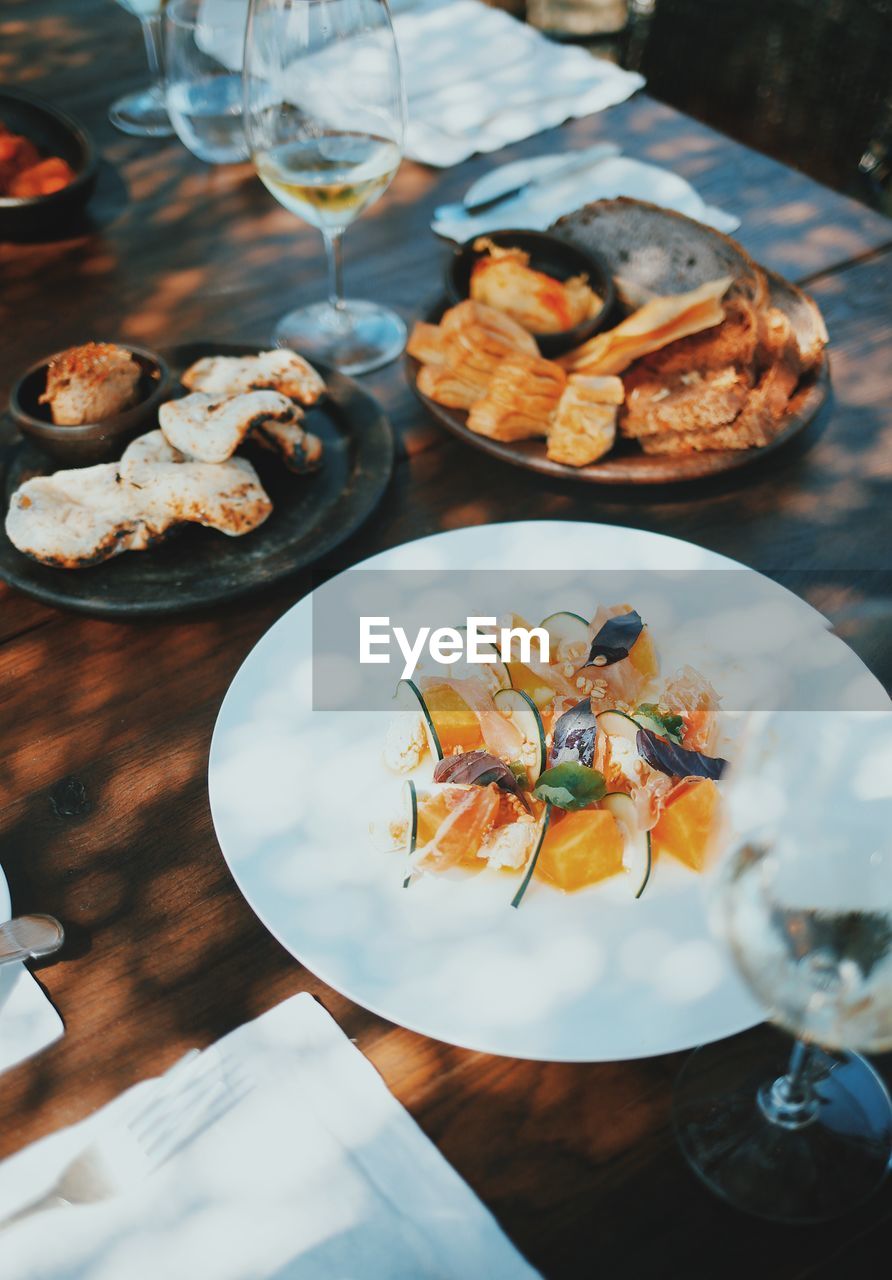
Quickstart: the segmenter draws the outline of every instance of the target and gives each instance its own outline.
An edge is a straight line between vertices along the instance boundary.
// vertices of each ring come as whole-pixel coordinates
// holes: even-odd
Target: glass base
[[[398,315],[384,307],[366,301],[347,301],[337,310],[328,303],[320,303],[290,312],[279,321],[273,334],[278,345],[292,348],[311,359],[317,359],[349,375],[364,373],[393,361],[404,349],[407,336],[406,325]]]
[[[883,1082],[864,1059],[854,1054],[815,1051],[810,1072],[817,1105],[803,1110],[799,1124],[784,1116],[779,1124],[768,1119],[766,1101],[772,1093],[772,1083],[786,1074],[791,1042],[779,1035],[745,1048],[737,1041],[725,1041],[696,1050],[685,1063],[676,1085],[672,1110],[676,1134],[685,1157],[706,1186],[733,1207],[761,1217],[788,1223],[816,1223],[838,1216],[866,1200],[882,1183],[892,1157],[892,1104]]]
[[[175,134],[167,112],[162,86],[154,85],[145,89],[128,94],[119,99],[110,106],[108,113],[111,123],[120,130],[133,136],[154,137],[166,137]]]

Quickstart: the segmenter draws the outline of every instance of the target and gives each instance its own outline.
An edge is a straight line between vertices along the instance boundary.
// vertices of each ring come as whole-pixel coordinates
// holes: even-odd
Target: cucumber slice
[[[545,810],[541,822],[538,838],[532,855],[530,859],[521,884],[511,902],[513,908],[518,908],[532,878],[545,838],[549,824],[551,812],[551,805],[546,803]]]
[[[492,698],[498,710],[515,724],[523,735],[526,750],[522,762],[527,774],[529,785],[533,786],[545,767],[547,756],[544,727],[537,706],[529,695],[518,689],[511,688],[498,690]]]
[[[442,760],[444,755],[432,718],[420,689],[411,679],[400,679],[393,697],[398,709],[416,714],[420,711],[424,724],[431,753],[435,760]]]
[[[511,684],[515,688],[527,693],[540,708],[548,705],[555,699],[555,689],[541,680],[531,668],[517,661],[512,661],[507,668]]]
[[[551,652],[550,656],[552,663],[556,660],[559,652],[567,645],[581,643],[587,652],[590,640],[588,622],[579,615],[571,612],[557,612],[543,619],[539,625],[549,633]]]
[[[597,717],[598,727],[609,736],[620,736],[635,744],[640,726],[636,720],[622,712],[614,710],[601,712]]]
[[[624,845],[623,860],[625,868],[629,873],[635,899],[640,898],[650,878],[652,867],[651,833],[640,830],[635,805],[630,796],[624,793],[618,792],[606,795],[601,802],[604,808],[611,812],[624,834]]]
[[[403,793],[409,816],[407,843],[407,858],[411,859],[416,849],[418,828],[418,809],[417,790],[413,780],[409,779],[405,782]],[[411,868],[403,880],[403,887],[407,888],[411,882],[412,874]]]

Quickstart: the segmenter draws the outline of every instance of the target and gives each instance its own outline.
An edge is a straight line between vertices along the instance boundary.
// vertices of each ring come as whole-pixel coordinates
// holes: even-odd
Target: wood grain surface
[[[769,1280],[871,1273],[892,1225],[892,1186],[847,1220],[805,1231],[756,1223],[726,1210],[696,1183],[674,1146],[669,1109],[678,1056],[593,1066],[541,1065],[468,1053],[396,1028],[336,995],[293,961],[259,925],[233,885],[214,838],[205,791],[208,745],[219,703],[240,662],[262,632],[312,584],[306,574],[260,599],[172,622],[108,623],[57,612],[0,586],[0,854],[17,912],[49,911],[63,919],[70,939],[59,960],[35,971],[67,1023],[63,1041],[1,1079],[0,1155],[89,1112],[135,1081],[161,1071],[189,1046],[203,1045],[297,990],[313,990],[381,1072],[392,1090],[548,1279],[603,1274],[636,1278],[759,1274]],[[830,327],[834,400],[798,442],[751,470],[697,488],[601,491],[516,470],[471,451],[425,418],[397,363],[364,380],[390,414],[406,449],[375,521],[324,565],[327,574],[379,549],[440,529],[514,518],[596,519],[672,533],[771,572],[834,614],[847,638],[888,683],[892,682],[890,543],[892,516],[892,223],[641,95],[627,104],[510,149],[514,156],[608,138],[691,177],[707,199],[741,214],[743,245],[767,264],[810,287]],[[264,340],[280,312],[323,291],[323,261],[318,239],[272,201],[246,166],[209,169],[173,142],[151,143],[116,135],[104,118],[108,101],[141,81],[142,51],[136,22],[110,1],[7,0],[0,12],[0,79],[54,99],[90,127],[105,157],[89,220],[60,242],[0,245],[0,391],[41,354],[90,338],[124,338],[157,345],[200,339]],[[347,236],[347,290],[388,301],[410,319],[437,295],[444,251],[428,230],[433,206],[457,196],[494,161],[479,157],[441,174],[406,163],[389,193]],[[742,1052],[773,1032],[759,1029],[740,1038]]]

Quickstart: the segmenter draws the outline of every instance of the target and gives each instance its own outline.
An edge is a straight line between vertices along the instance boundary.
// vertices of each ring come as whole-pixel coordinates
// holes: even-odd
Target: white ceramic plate
[[[400,783],[377,765],[388,717],[382,713],[319,712],[311,710],[311,603],[308,596],[272,626],[241,666],[222,704],[208,762],[210,802],[219,843],[235,879],[260,919],[292,954],[333,988],[391,1021],[458,1046],[511,1056],[558,1061],[620,1060],[672,1052],[734,1034],[764,1017],[709,934],[700,879],[666,858],[641,901],[633,901],[620,878],[570,896],[534,882],[520,910],[509,909],[516,880],[490,872],[459,882],[429,877],[403,891],[400,857],[377,852],[368,833],[369,819],[382,813],[382,789],[391,803]],[[632,529],[565,522],[520,522],[469,528],[434,535],[366,560],[360,567],[382,569],[600,568],[751,571],[726,558],[676,539]],[[822,616],[775,584],[770,584],[819,636],[827,634]],[[872,680],[854,654],[845,649],[847,676]]]

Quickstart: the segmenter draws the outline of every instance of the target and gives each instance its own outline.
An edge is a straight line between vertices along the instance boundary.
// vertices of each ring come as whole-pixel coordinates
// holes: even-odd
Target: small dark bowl
[[[41,233],[53,228],[63,227],[86,203],[95,188],[98,166],[98,156],[89,135],[71,116],[52,105],[26,94],[4,89],[0,92],[0,122],[13,132],[27,137],[37,149],[42,159],[58,155],[71,166],[77,176],[66,187],[44,196],[24,197],[0,196],[0,238]]]
[[[134,406],[98,423],[78,425],[57,425],[52,422],[49,407],[38,402],[46,387],[47,365],[55,356],[48,357],[30,367],[14,386],[10,394],[9,411],[20,431],[32,439],[57,462],[66,467],[81,467],[118,458],[125,444],[134,437],[157,426],[157,412],[167,390],[169,376],[166,364],[155,354],[147,350],[122,343],[141,367],[142,373],[138,387],[140,399]]]
[[[526,230],[505,230],[486,233],[486,237],[499,246],[520,248],[528,254],[530,267],[561,281],[585,273],[591,287],[604,301],[598,313],[570,329],[554,333],[533,335],[543,356],[552,358],[572,349],[584,342],[604,326],[615,304],[615,287],[609,268],[600,258],[549,233]],[[446,269],[446,289],[451,302],[456,303],[469,297],[471,273],[476,260],[483,255],[472,247],[476,236],[455,251]]]

